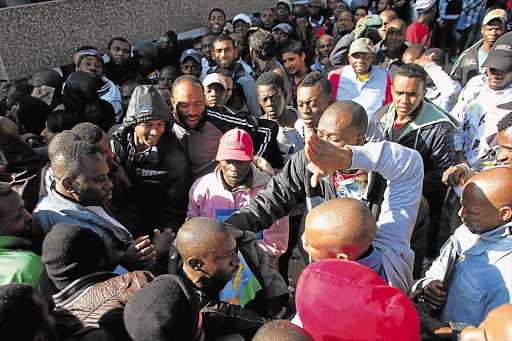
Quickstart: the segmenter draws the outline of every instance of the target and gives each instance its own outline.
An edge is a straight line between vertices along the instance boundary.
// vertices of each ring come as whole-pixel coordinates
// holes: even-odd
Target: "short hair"
[[[497,126],[498,132],[502,132],[508,130],[511,126],[512,128],[512,111],[507,114],[498,122]]]
[[[82,121],[76,113],[73,113],[67,110],[56,110],[51,112],[47,118],[46,123],[47,129],[52,133],[59,133],[65,130],[69,130]]]
[[[49,106],[41,99],[30,96],[24,96],[19,102],[18,109],[16,115],[18,125],[24,133],[32,133],[38,135],[45,129],[45,124],[48,117],[51,112],[52,112]]]
[[[77,49],[75,51],[75,55],[78,52],[88,50],[97,50],[94,46],[90,45],[85,45],[81,46]]]
[[[364,135],[366,133],[368,126],[368,117],[366,112],[364,108],[359,104],[354,101],[348,100],[341,100],[343,101],[336,102],[329,106],[326,112],[342,113],[349,113],[351,118],[349,126],[354,127],[360,130]]]
[[[11,283],[0,287],[0,334],[4,340],[19,340],[23,341],[34,340],[34,338],[44,324],[42,308],[35,302],[33,296],[35,292],[34,288],[27,284],[23,283]]]
[[[313,338],[303,329],[293,324],[287,320],[274,320],[260,327],[251,341],[313,341]]]
[[[122,37],[113,37],[109,42],[107,48],[107,50],[111,50],[110,49],[114,41],[120,41],[124,43],[127,43],[130,47],[131,49],[131,45],[128,41],[128,40]]]
[[[303,44],[302,43],[297,41],[293,41],[285,46],[281,49],[281,54],[287,53],[290,52],[300,55],[303,53],[305,53],[305,49]]]
[[[350,11],[347,9],[348,10],[343,10],[341,11],[336,19],[336,21],[339,20],[339,19],[343,13],[349,13],[350,16],[352,21],[354,22],[355,18],[354,19],[354,14]]]
[[[314,71],[307,74],[302,81],[298,86],[299,88],[304,87],[311,87],[318,86],[321,90],[323,92],[331,96],[333,95],[333,89],[332,84],[325,76],[321,71]]]
[[[103,137],[104,132],[100,127],[92,123],[88,122],[85,122],[78,124],[71,129],[71,132],[75,134],[85,141],[89,143],[94,144],[100,141]]]
[[[211,245],[209,244],[211,235],[219,233],[230,233],[231,231],[228,226],[213,218],[201,217],[195,217],[186,221],[180,228],[177,235],[176,240],[178,251],[183,259],[194,258],[205,258],[211,250]]]
[[[356,8],[355,7],[354,14],[358,11],[357,10],[361,9],[365,10],[368,15],[368,8],[364,6],[360,6]],[[385,0],[388,1],[390,0]]]
[[[31,95],[34,88],[34,87],[25,80],[13,85],[14,89],[11,95],[10,95],[12,99],[13,102],[19,102],[23,97]]]
[[[234,41],[229,35],[225,34],[218,34],[213,43],[214,44],[225,41],[227,41],[231,42],[232,45],[234,49],[235,48],[235,44]]]
[[[227,69],[223,67],[218,67],[211,73],[217,73],[222,75],[226,77],[229,77],[233,79],[233,77],[230,71]]]
[[[427,81],[427,76],[428,76],[424,68],[417,64],[413,63],[409,63],[403,65],[397,70],[393,79],[395,79],[398,75],[410,78],[419,78],[422,80],[424,87]]]
[[[268,72],[266,72],[261,75],[258,79],[256,83],[256,87],[269,85],[274,84],[276,84],[281,90],[283,93],[285,90],[285,84],[282,76],[272,71]]]
[[[436,64],[440,66],[444,66],[446,58],[445,52],[442,49],[438,48],[430,48],[423,53],[422,56],[427,56],[431,54],[434,54],[434,56],[433,60]]]
[[[102,99],[98,98],[90,103],[88,103],[85,109],[84,117],[83,121],[90,122],[95,124],[99,126],[102,130],[107,131],[115,124],[115,111],[111,103]]]
[[[90,143],[83,141],[77,141],[69,143],[54,153],[50,163],[57,179],[61,180],[67,177],[75,179],[80,175],[83,170],[83,156],[92,155],[98,153],[95,147]]]
[[[250,36],[249,41],[249,45],[251,49],[255,52],[258,58],[264,61],[267,61],[274,57],[276,52],[276,42],[273,34],[267,31],[258,31]]]
[[[223,14],[224,18],[225,19],[226,19],[226,15],[224,11],[222,9],[218,8],[214,8],[209,12],[208,17],[209,20],[210,18],[212,13],[215,12],[221,12]]]
[[[73,133],[69,131],[64,131],[62,132],[57,134],[50,142],[48,146],[48,155],[50,160],[52,159],[56,152],[57,152],[63,148],[71,142],[76,141],[83,141],[80,137]]]
[[[203,94],[204,92],[204,88],[201,82],[197,77],[190,75],[182,75],[176,79],[172,85],[172,94],[174,95],[175,90],[181,83],[185,82],[189,82],[197,84],[201,87]]]
[[[4,182],[0,182],[0,199],[5,197],[11,194],[13,190],[11,184]]]

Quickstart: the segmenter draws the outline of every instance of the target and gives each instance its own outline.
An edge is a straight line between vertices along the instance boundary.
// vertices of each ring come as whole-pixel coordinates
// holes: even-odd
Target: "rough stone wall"
[[[74,51],[81,45],[92,45],[104,52],[108,41],[114,36],[123,36],[131,42],[135,42],[145,39],[155,39],[167,31],[183,32],[206,25],[208,13],[213,7],[223,8],[229,20],[239,13],[249,13],[273,6],[278,1],[270,0],[97,0],[61,0],[11,8],[0,9],[0,79],[17,79],[28,76],[41,69],[55,67],[72,62]]]

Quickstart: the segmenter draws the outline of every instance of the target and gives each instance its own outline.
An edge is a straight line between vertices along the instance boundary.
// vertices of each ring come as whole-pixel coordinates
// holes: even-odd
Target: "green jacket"
[[[40,257],[31,251],[27,250],[31,242],[24,238],[12,236],[0,236],[0,285],[4,285],[15,282],[28,284],[34,287],[37,293],[49,304],[50,308],[54,306],[52,296],[56,291],[46,272],[45,266],[42,262]]]

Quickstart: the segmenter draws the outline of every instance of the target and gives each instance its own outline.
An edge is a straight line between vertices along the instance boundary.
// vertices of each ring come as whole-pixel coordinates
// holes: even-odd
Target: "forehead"
[[[351,118],[350,113],[344,112],[334,114],[332,113],[326,115],[322,115],[318,126],[318,130],[321,130],[326,132],[338,134],[342,134],[346,128],[351,124]]]
[[[143,125],[157,125],[164,122],[163,120],[151,120],[147,121],[141,122],[135,125],[135,127],[137,127]]]
[[[82,59],[81,64],[85,61],[85,62],[94,63],[99,63],[101,64],[100,60],[99,60],[95,57],[91,56],[87,56]]]
[[[121,40],[114,40],[112,43],[111,47],[117,47],[126,48],[130,48],[130,45],[128,43],[120,41]]]
[[[343,11],[340,15],[338,19],[352,19],[352,15],[347,11]]]
[[[11,193],[6,196],[2,198],[0,198],[0,221],[1,221],[3,217],[10,215],[17,214],[19,210],[24,204],[24,203],[20,196],[17,192],[13,190]]]
[[[173,96],[177,102],[193,102],[205,99],[202,89],[200,85],[194,82],[184,81],[176,86],[173,92]]]
[[[404,31],[406,30],[405,25],[404,25],[400,22],[392,22],[388,27],[388,31]]]
[[[82,160],[83,163],[82,172],[79,176],[82,176],[86,178],[94,178],[103,175],[108,174],[109,170],[107,163],[103,157],[98,153],[91,155],[85,155]]]
[[[233,45],[233,41],[231,40],[222,40],[224,41],[220,41],[214,42],[214,48],[219,49],[221,48],[224,49],[235,47]]]
[[[269,93],[276,92],[276,93],[280,91],[280,88],[274,83],[267,85],[258,85],[257,89],[258,93],[264,94]]]
[[[221,257],[236,247],[236,241],[232,233],[228,232],[224,233],[216,233],[211,236],[210,241],[210,253],[214,258]]]
[[[188,66],[197,65],[195,64],[199,65],[199,64],[195,59],[191,57],[186,57],[188,58],[185,58],[181,64],[182,65],[186,65]]]
[[[500,20],[496,18],[494,19],[493,19],[483,26],[489,29],[497,27],[500,27],[504,25],[504,23]]]
[[[233,84],[233,78],[228,76],[222,75],[224,74],[219,74],[225,81],[227,83],[228,87],[231,87]]]
[[[218,91],[225,91],[225,90],[222,86],[222,85],[217,83],[213,83],[211,84],[206,88],[209,89],[210,89]]]
[[[333,39],[327,36],[322,36],[324,37],[320,37],[317,41],[317,45],[328,44],[333,44]]]
[[[287,60],[299,58],[299,55],[293,52],[286,52],[282,54],[282,56],[283,60]]]
[[[299,87],[297,90],[297,100],[303,100],[312,99],[315,97],[317,97],[323,93],[321,88],[317,85],[313,85],[315,86]]]
[[[416,91],[423,86],[423,82],[421,78],[417,77],[409,77],[401,75],[396,75],[393,80],[393,86],[395,90],[412,91]]]
[[[264,9],[261,13],[261,15],[273,15],[273,11],[269,9]]]
[[[224,18],[224,16],[222,12],[218,11],[213,11],[210,15],[210,19],[211,19],[215,18],[220,17]]]

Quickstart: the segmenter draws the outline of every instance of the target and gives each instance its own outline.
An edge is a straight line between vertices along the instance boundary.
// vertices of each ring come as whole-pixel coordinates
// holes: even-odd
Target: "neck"
[[[296,84],[298,84],[305,76],[307,72],[305,71],[307,71],[305,67],[304,67],[297,71],[297,72],[294,76],[295,85]]]
[[[260,70],[263,70],[268,62],[270,62],[270,60],[266,61],[264,61],[256,57],[257,58],[253,58],[253,61],[259,66]]]
[[[72,194],[67,190],[64,187],[59,181],[55,180],[55,190],[61,195],[73,201],[78,203],[78,202]]]
[[[420,14],[416,22],[420,25],[427,26],[430,22],[430,17],[428,15]]]
[[[484,41],[481,47],[482,51],[487,52],[489,52],[491,50],[492,46],[493,45],[489,43]]]
[[[202,288],[206,287],[210,285],[212,281],[210,278],[206,277],[207,275],[202,272],[198,271],[195,270],[191,268],[184,262],[183,267],[183,271],[184,273],[193,284],[194,285],[198,288]]]

